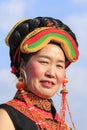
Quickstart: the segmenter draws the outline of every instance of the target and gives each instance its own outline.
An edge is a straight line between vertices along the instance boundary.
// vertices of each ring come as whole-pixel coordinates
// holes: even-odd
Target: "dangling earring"
[[[62,88],[61,93],[63,93],[63,92],[67,94],[68,92],[66,88],[66,83],[68,83],[68,78],[65,77],[63,80],[62,84]]]
[[[27,78],[26,73],[23,69],[22,72],[23,70],[23,76],[26,84],[27,86]]]
[[[19,82],[16,84],[16,87],[21,92],[21,94],[27,105],[30,103],[30,101],[27,95],[27,92],[26,92],[25,87],[26,87],[26,83],[25,82],[23,82],[23,79],[22,76],[19,77]],[[25,73],[24,73],[25,74]],[[25,76],[26,76],[26,75]],[[25,77],[26,78],[26,77]]]
[[[18,84],[17,82],[16,87],[16,88],[21,91],[24,90],[24,89],[26,85],[24,81],[23,83],[23,79],[21,75],[19,78]]]
[[[65,77],[62,84],[62,89],[60,93],[62,94],[62,99],[61,104],[60,115],[63,120],[65,120],[66,106],[67,104],[66,95],[68,92],[66,88],[66,83],[68,82],[68,78]]]
[[[69,108],[68,102],[66,96],[67,93],[68,95],[68,92],[66,88],[66,83],[68,83],[68,78],[65,77],[62,84],[62,89],[60,93],[62,94],[62,99],[61,104],[60,115],[64,122],[65,120],[66,109],[67,107],[68,111],[72,125],[74,129],[75,130],[76,130],[75,124],[74,123],[72,119],[72,115],[70,111],[70,106]]]
[[[17,84],[16,83],[16,88],[21,91],[22,89],[23,91],[27,83],[27,77],[25,72],[22,68],[21,72],[22,71],[20,74],[19,80]],[[25,81],[25,82],[24,83],[24,81]]]

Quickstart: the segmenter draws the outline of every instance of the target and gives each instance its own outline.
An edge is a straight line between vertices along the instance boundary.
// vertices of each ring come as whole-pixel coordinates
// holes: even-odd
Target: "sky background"
[[[86,126],[87,118],[87,68],[87,19],[87,0],[0,0],[0,104],[12,99],[16,91],[15,85],[17,81],[16,77],[10,72],[10,65],[9,52],[9,48],[10,47],[6,46],[5,41],[4,41],[7,34],[10,30],[13,25],[19,20],[23,18],[33,18],[39,16],[48,16],[60,19],[61,20],[70,27],[75,34],[76,34],[79,45],[79,49],[80,53],[79,60],[75,63],[74,63],[66,70],[67,76],[69,79],[69,83],[67,84],[67,88],[69,92],[67,96],[67,98],[75,125],[77,130],[86,130],[87,124]],[[53,99],[57,110],[59,112],[61,97],[57,95],[55,95]],[[66,120],[70,123],[69,119]],[[68,114],[67,112],[67,116],[68,118]]]

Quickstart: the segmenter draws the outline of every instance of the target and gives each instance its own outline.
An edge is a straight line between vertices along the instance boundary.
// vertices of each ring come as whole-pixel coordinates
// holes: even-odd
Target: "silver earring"
[[[27,78],[25,70],[22,69],[22,76],[25,81],[26,85],[27,83]]]

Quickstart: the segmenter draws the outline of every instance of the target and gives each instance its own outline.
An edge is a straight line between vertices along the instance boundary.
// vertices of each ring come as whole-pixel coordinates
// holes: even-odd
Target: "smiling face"
[[[61,48],[56,45],[52,44],[48,44],[48,45],[31,57],[27,63],[24,68],[26,73],[27,81],[26,79],[27,83],[27,89],[34,93],[34,94],[39,96],[43,98],[49,98],[53,96],[58,90],[60,86],[63,81],[65,74],[65,57],[63,52]]]

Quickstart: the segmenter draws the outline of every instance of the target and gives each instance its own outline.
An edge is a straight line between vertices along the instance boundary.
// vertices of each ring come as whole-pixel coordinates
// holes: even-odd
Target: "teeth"
[[[47,84],[53,84],[50,82],[44,82]]]
[[[53,83],[48,81],[41,81],[44,83],[49,85],[53,85]]]

